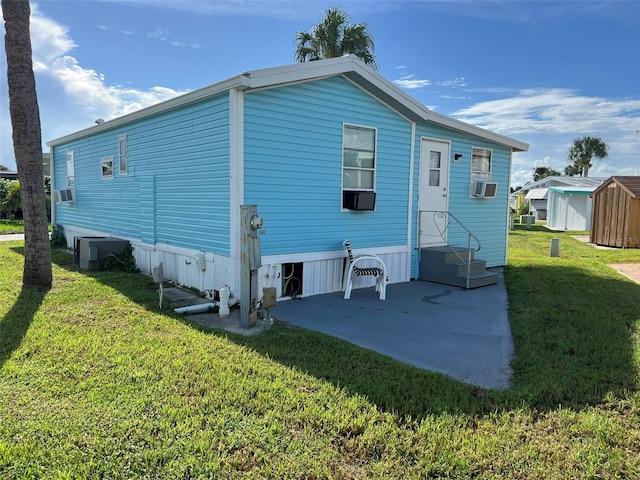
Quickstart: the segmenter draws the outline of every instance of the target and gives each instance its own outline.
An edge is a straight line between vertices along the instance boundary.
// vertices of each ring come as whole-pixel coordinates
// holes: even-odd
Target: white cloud
[[[530,152],[515,154],[512,171],[512,184],[520,184],[531,179],[533,170],[536,166],[549,166],[563,173],[568,163],[567,150],[575,138],[586,135],[600,137],[609,145],[609,157],[603,161],[594,160],[589,176],[640,175],[640,138],[634,131],[640,128],[640,98],[609,98],[585,96],[571,89],[548,89],[538,88],[519,91],[512,96],[478,103],[453,113],[459,119],[505,135],[513,136],[530,144]]]
[[[47,18],[40,15],[37,4],[32,4],[31,13],[31,23],[30,28],[33,56],[34,70],[37,71],[47,70],[49,64],[57,58],[71,51],[77,47],[74,41],[69,37],[66,27],[62,26]]]
[[[454,116],[462,120],[482,126],[493,131],[510,134],[547,132],[562,133],[580,132],[584,134],[596,134],[616,128],[622,132],[631,130],[633,123],[640,124],[638,117],[640,113],[640,99],[610,99],[582,96],[570,89],[548,89],[539,88],[523,90],[513,97],[483,102],[455,112]]]
[[[31,31],[34,67],[38,89],[43,142],[91,126],[97,117],[108,119],[123,115],[171,98],[183,92],[161,87],[153,87],[146,90],[139,90],[118,85],[109,85],[104,74],[90,68],[83,67],[74,56],[70,55],[77,46],[66,28],[41,14],[36,4],[32,4]],[[0,163],[11,168],[15,165],[8,110],[8,106],[4,101],[1,106],[0,123]],[[3,98],[8,97],[6,86],[1,85],[0,92]]]
[[[392,82],[402,88],[409,89],[417,89],[425,87],[431,84],[431,81],[426,79],[416,79],[414,74],[406,74],[399,79]]]
[[[436,82],[437,85],[447,87],[463,87],[467,85],[464,77],[460,77],[453,80],[440,81]]]
[[[188,43],[180,40],[174,39],[166,28],[158,27],[147,35],[148,38],[156,39],[170,44],[177,47],[186,47],[199,49],[203,49],[203,47],[196,43]]]

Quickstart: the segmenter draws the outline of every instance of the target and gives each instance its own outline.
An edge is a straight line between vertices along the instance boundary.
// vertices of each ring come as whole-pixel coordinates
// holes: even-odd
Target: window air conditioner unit
[[[75,194],[74,190],[70,189],[64,189],[62,190],[54,190],[54,200],[56,204],[65,203],[75,203]]]
[[[481,198],[496,198],[498,184],[494,182],[482,181],[474,181],[472,188],[472,193],[474,197]]]
[[[358,211],[371,211],[375,210],[376,193],[371,191],[343,191],[343,208]]]

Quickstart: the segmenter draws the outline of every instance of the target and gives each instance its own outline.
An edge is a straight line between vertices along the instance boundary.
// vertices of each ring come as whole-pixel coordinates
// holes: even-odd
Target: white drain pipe
[[[211,308],[215,307],[217,303],[211,302],[199,304],[181,307],[174,309],[174,312],[179,314],[202,313],[207,311]]]

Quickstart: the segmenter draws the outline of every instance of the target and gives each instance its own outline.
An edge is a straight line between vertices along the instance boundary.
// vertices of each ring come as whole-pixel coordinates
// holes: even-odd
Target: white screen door
[[[419,201],[420,219],[419,247],[446,245],[446,216],[434,215],[434,211],[446,212],[448,208],[450,143],[446,142],[426,139],[421,139]]]

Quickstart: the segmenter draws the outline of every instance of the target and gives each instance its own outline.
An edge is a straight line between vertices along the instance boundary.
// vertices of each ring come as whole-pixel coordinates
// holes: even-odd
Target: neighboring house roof
[[[123,116],[48,142],[47,145],[53,146],[109,129],[162,112],[185,106],[216,95],[234,88],[245,90],[271,87],[335,76],[343,76],[408,119],[414,122],[429,122],[479,137],[498,144],[510,147],[515,151],[528,151],[529,145],[525,143],[437,113],[429,109],[352,55],[272,68],[249,71],[215,84],[191,92]]]
[[[17,171],[0,171],[0,179],[11,180],[17,180],[19,179]]]
[[[591,187],[596,188],[602,184],[606,179],[605,177],[584,177],[562,176],[549,176],[537,181],[525,185],[522,189],[525,192],[529,191],[536,188],[547,188],[553,186],[582,187]]]
[[[594,194],[611,183],[613,182],[617,184],[630,194],[634,198],[640,197],[640,176],[612,176],[605,182],[592,192]]]
[[[594,191],[596,187],[549,187],[549,190],[554,192],[566,194],[590,194]]]
[[[540,200],[547,199],[548,197],[548,188],[538,188],[530,190],[529,190],[525,197],[526,200]]]

